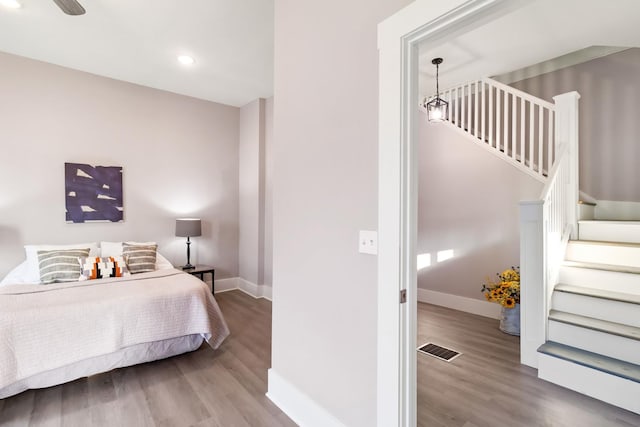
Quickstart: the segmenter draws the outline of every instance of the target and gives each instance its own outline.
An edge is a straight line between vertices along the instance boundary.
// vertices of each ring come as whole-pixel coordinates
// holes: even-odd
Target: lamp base
[[[190,264],[187,264],[183,266],[182,267],[183,270],[191,269],[195,268],[195,266]]]

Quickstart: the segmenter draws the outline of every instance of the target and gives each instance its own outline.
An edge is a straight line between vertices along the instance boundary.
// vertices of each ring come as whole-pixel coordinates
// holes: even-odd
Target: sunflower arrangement
[[[499,303],[501,305],[506,308],[514,308],[516,304],[520,303],[520,272],[519,267],[512,267],[500,273],[497,273],[498,279],[497,281],[493,281],[487,278],[486,283],[482,283],[482,291],[487,301]]]

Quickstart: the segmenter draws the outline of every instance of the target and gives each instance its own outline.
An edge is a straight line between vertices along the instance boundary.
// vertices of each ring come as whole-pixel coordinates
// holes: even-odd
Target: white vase
[[[501,314],[500,324],[499,329],[503,332],[512,335],[520,336],[520,304],[516,304],[514,308],[510,308],[502,307]]]

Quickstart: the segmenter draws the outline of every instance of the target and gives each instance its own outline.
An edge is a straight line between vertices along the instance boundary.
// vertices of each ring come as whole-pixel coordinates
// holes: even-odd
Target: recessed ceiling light
[[[186,55],[181,55],[177,58],[180,63],[184,65],[191,65],[195,63],[195,59],[193,57]]]
[[[16,0],[0,0],[0,4],[8,8],[17,9],[21,7],[21,4]]]

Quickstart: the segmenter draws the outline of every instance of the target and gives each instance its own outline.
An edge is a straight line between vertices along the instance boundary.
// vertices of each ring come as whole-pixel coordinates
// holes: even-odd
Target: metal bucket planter
[[[516,304],[514,308],[510,308],[502,307],[501,317],[499,329],[503,332],[512,335],[520,336],[520,304]]]

